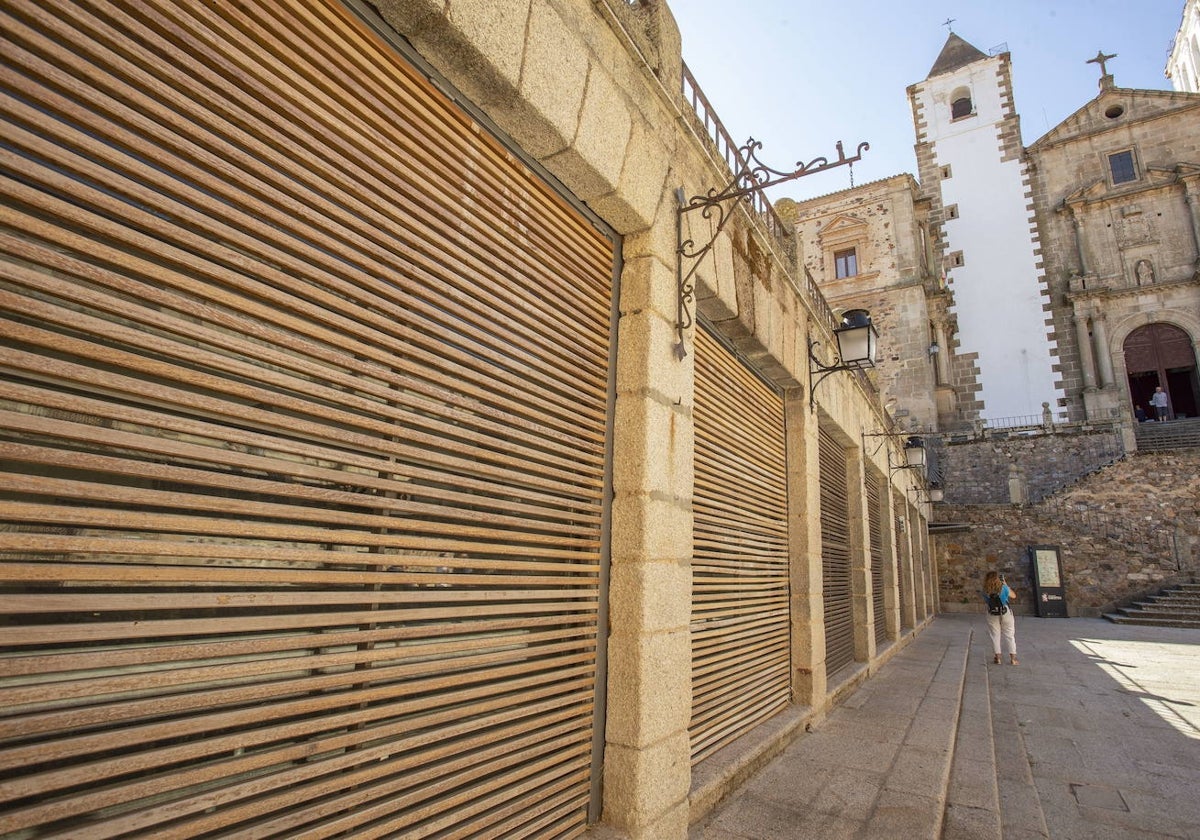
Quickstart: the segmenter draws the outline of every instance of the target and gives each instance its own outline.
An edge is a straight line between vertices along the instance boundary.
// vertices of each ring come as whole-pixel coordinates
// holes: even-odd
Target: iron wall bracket
[[[841,140],[836,143],[838,157],[831,161],[822,155],[806,163],[797,162],[795,171],[785,172],[765,165],[758,160],[757,153],[762,144],[751,137],[735,154],[740,168],[731,181],[721,189],[713,188],[704,194],[685,199],[685,193],[682,187],[676,189],[677,213],[677,342],[674,349],[677,358],[682,359],[687,355],[684,340],[686,330],[694,324],[694,316],[691,310],[695,292],[693,278],[702,260],[712,249],[717,239],[732,217],[734,204],[726,206],[726,202],[746,201],[752,204],[754,195],[770,187],[840,166],[852,164],[861,159],[863,151],[870,148],[867,142],[860,143],[854,156],[846,157]],[[704,219],[710,219],[717,213],[717,226],[707,243],[700,246],[693,240],[683,238],[683,216],[698,209]],[[684,259],[693,261],[685,273],[683,265]]]

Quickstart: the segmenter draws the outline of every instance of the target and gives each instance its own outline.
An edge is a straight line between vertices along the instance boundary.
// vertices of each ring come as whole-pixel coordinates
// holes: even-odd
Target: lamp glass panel
[[[840,356],[842,363],[855,365],[870,364],[874,363],[874,342],[872,329],[870,325],[840,330],[836,333]]]
[[[910,445],[905,448],[906,463],[910,466],[918,467],[925,466],[926,462],[926,453],[923,445]]]

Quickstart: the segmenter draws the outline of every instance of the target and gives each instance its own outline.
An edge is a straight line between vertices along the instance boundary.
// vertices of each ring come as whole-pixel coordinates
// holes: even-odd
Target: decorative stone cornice
[[[1074,275],[1069,279],[1066,301],[1074,303],[1086,301],[1107,300],[1134,297],[1139,295],[1179,289],[1190,286],[1200,286],[1200,271],[1196,271],[1191,277],[1180,280],[1157,282],[1152,285],[1144,286],[1134,285],[1120,276]]]

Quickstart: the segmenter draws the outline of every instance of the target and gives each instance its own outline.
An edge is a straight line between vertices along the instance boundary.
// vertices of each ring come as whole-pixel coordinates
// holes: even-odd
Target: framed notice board
[[[1031,576],[1034,582],[1034,597],[1036,608],[1036,614],[1040,617],[1068,617],[1065,593],[1065,583],[1058,546],[1029,546],[1027,550],[1031,566]]]

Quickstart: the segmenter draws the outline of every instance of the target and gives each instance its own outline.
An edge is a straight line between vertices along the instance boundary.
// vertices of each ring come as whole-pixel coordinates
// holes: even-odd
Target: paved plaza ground
[[[983,616],[944,615],[935,620],[811,732],[800,737],[692,830],[691,840],[806,840],[943,838],[1093,840],[1200,838],[1200,631],[1112,624],[1102,619],[1045,619],[1017,616],[1018,666],[993,664]]]

